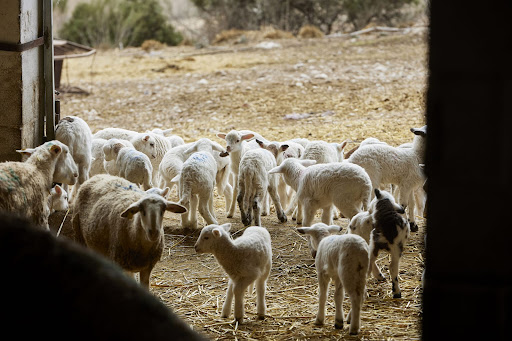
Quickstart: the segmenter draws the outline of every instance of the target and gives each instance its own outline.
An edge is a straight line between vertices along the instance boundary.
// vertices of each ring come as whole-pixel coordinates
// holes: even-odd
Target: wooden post
[[[53,28],[53,17],[52,0],[43,0],[43,24],[44,40],[45,40],[43,52],[44,74],[44,111],[43,115],[46,123],[45,128],[45,140],[47,141],[55,139],[55,96],[54,63],[53,34],[52,30]]]

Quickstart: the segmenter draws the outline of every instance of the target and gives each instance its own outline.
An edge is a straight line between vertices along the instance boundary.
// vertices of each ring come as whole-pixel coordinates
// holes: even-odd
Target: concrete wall
[[[40,109],[40,95],[42,72],[40,68],[42,57],[42,46],[23,52],[14,52],[0,51],[0,161],[11,160],[20,160],[20,155],[14,150],[39,145],[38,137],[39,135],[38,120]],[[8,43],[24,43],[29,42],[39,37],[42,30],[42,19],[40,13],[41,1],[13,0],[2,0],[2,8],[0,12],[0,41]]]

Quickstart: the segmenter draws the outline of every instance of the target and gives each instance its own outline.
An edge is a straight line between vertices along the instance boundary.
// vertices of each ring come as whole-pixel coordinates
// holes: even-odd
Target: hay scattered
[[[229,29],[231,30],[226,30],[222,31],[216,35],[212,43],[213,45],[217,44],[229,42],[232,42],[240,39],[240,37],[250,31],[246,31],[237,29]]]
[[[261,30],[263,34],[263,38],[266,39],[290,39],[295,38],[294,35],[290,32],[285,31],[277,29],[271,26],[266,26],[268,27],[263,27]]]
[[[271,26],[264,26],[259,30],[245,30],[233,29],[222,31],[216,35],[212,43],[214,45],[225,44],[229,44],[252,43],[261,41],[267,39],[290,39],[295,38],[293,34],[289,32],[277,29]]]
[[[72,94],[61,94],[61,115],[74,114],[88,121],[93,132],[105,127],[120,127],[142,131],[156,127],[169,128],[189,142],[204,136],[216,140],[215,133],[232,129],[252,129],[273,140],[284,140],[296,137],[334,141],[352,140],[345,151],[354,147],[365,138],[372,136],[394,145],[412,141],[411,127],[424,125],[424,96],[426,80],[426,44],[424,35],[410,34],[383,36],[371,33],[354,39],[282,40],[280,49],[234,52],[185,58],[196,51],[193,47],[166,47],[157,58],[133,48],[122,51],[100,51],[96,57],[94,81],[88,76],[89,64],[79,59],[70,61],[70,80],[93,91],[87,96]],[[220,315],[227,285],[227,277],[212,255],[197,255],[193,247],[199,231],[182,231],[178,216],[165,214],[166,247],[162,259],[154,269],[151,280],[151,291],[195,329],[216,340],[249,339],[285,340],[298,339],[419,339],[420,335],[424,220],[418,216],[420,231],[412,234],[405,248],[399,273],[403,299],[392,299],[390,280],[382,284],[372,278],[368,279],[368,296],[363,306],[361,334],[357,337],[349,337],[347,326],[341,331],[334,329],[334,304],[331,291],[327,307],[326,326],[313,325],[317,307],[317,284],[315,267],[304,238],[294,231],[295,223],[290,219],[286,224],[278,224],[273,208],[268,216],[262,218],[262,225],[268,228],[272,238],[273,252],[273,267],[268,284],[267,317],[263,322],[256,319],[255,295],[246,295],[246,324],[238,325]],[[214,206],[219,223],[232,222],[236,238],[243,229],[238,212],[233,219],[226,218],[224,198],[215,193]],[[388,276],[388,254],[382,253],[378,262],[384,274]],[[284,120],[285,114],[311,113],[298,120]],[[335,222],[346,229],[347,219],[340,219]],[[346,314],[350,306],[347,299],[344,305]],[[177,200],[174,189],[170,200]],[[65,223],[62,233],[67,232]]]
[[[324,33],[317,27],[313,25],[306,25],[302,27],[301,28],[297,35],[298,37],[303,39],[312,38],[322,38],[324,37]]]

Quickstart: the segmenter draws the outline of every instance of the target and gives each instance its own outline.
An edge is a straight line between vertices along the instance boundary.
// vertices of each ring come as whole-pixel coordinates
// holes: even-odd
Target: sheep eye
[[[150,143],[150,146],[153,147],[154,145],[154,143]]]
[[[238,139],[237,138],[236,143],[239,143],[241,141]]]

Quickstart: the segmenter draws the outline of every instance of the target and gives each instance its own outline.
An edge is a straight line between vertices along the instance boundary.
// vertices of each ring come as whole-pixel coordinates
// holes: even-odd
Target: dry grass
[[[166,45],[158,41],[154,40],[147,40],[142,43],[141,48],[143,50],[146,52],[154,51],[163,49]]]
[[[324,33],[317,27],[312,25],[307,25],[302,27],[299,31],[297,36],[300,38],[322,38],[324,37]]]
[[[69,62],[69,79],[72,85],[83,87],[91,92],[89,96],[66,94],[61,96],[62,115],[78,115],[89,123],[93,132],[105,127],[115,126],[141,131],[154,128],[174,128],[174,132],[189,141],[202,137],[216,138],[214,133],[233,129],[254,129],[269,139],[284,140],[294,137],[339,141],[350,139],[357,142],[372,135],[393,145],[411,141],[410,127],[424,125],[424,98],[426,75],[426,47],[424,33],[376,34],[348,40],[327,38],[300,40],[294,38],[280,40],[281,48],[266,50],[247,44],[248,50],[237,50],[237,46],[229,45],[202,50],[184,46],[164,49],[147,53],[139,49],[98,52],[91,69],[91,59],[77,59]],[[399,268],[403,299],[392,299],[390,282],[378,283],[372,278],[368,279],[368,297],[363,306],[361,335],[350,338],[346,327],[342,332],[333,328],[334,302],[330,296],[325,326],[319,327],[313,324],[317,306],[316,272],[304,238],[294,231],[295,223],[291,219],[285,224],[278,224],[274,211],[261,221],[273,238],[273,267],[268,284],[268,318],[262,322],[255,319],[255,297],[246,295],[246,324],[236,325],[231,320],[219,318],[227,284],[226,276],[212,255],[196,255],[193,248],[196,236],[183,236],[177,217],[165,214],[166,246],[163,257],[153,272],[151,291],[197,330],[214,339],[368,339],[420,339],[421,283],[424,221],[419,217],[420,231],[411,235]],[[243,228],[238,212],[232,220],[226,217],[223,197],[215,195],[216,214],[220,223],[232,222],[236,237]],[[308,113],[307,118],[299,120],[286,120],[284,115]],[[382,252],[379,263],[387,272],[388,256]],[[346,228],[347,220],[341,219],[336,222]],[[352,142],[346,150],[358,144]]]

